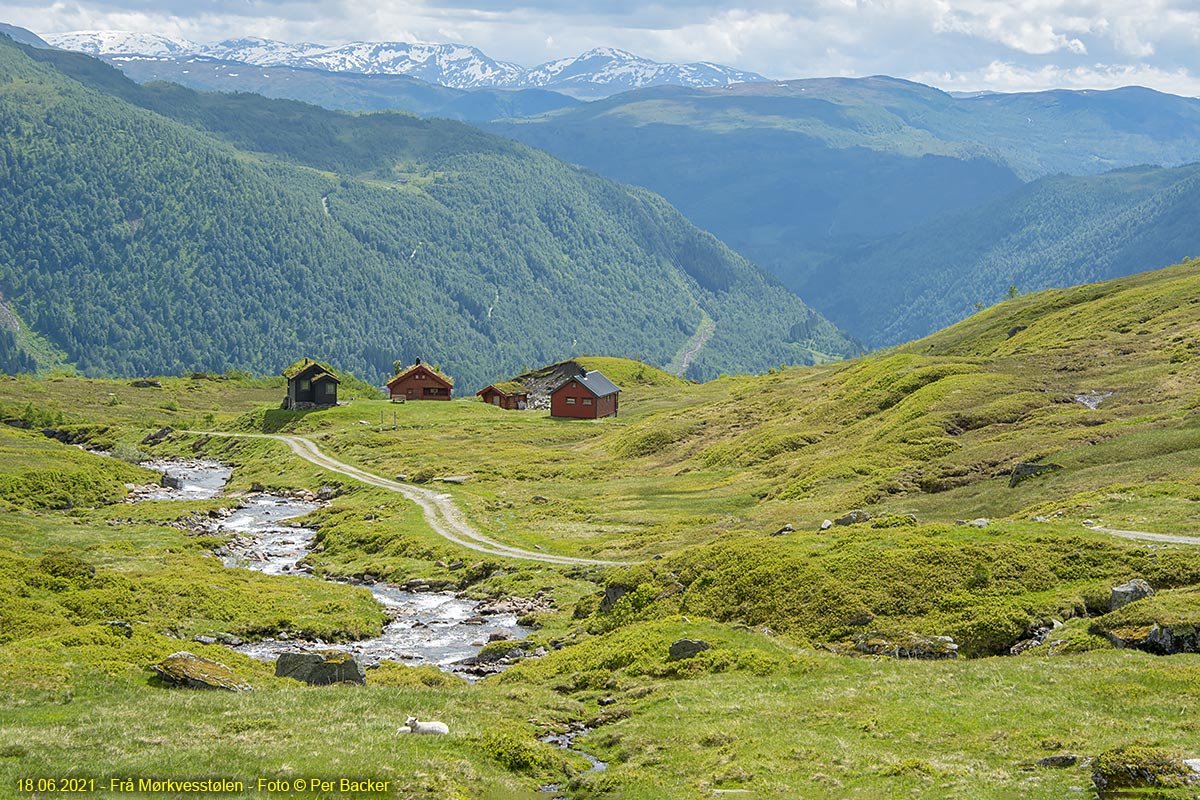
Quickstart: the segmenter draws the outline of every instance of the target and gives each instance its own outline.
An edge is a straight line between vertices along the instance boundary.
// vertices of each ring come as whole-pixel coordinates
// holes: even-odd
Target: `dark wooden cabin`
[[[528,406],[528,393],[523,384],[517,381],[509,381],[500,383],[492,384],[476,393],[484,403],[497,406],[507,410],[525,410]]]
[[[391,400],[452,400],[453,379],[423,364],[419,358],[415,363],[392,378],[387,384]]]
[[[283,403],[283,408],[287,409],[327,407],[336,405],[339,380],[329,368],[313,360],[306,358],[284,370],[283,374],[287,381],[287,395]]]
[[[551,417],[594,419],[617,415],[620,389],[598,370],[585,371],[566,380],[551,395]]]

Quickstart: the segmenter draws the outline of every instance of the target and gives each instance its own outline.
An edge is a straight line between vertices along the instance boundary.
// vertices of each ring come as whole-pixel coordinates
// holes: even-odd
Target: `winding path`
[[[479,552],[505,557],[565,565],[625,565],[621,562],[562,556],[534,552],[498,543],[475,530],[455,505],[450,495],[380,477],[326,455],[311,441],[299,436],[276,434],[231,433],[204,431],[180,431],[188,434],[241,438],[272,439],[286,443],[296,455],[322,468],[370,485],[398,493],[415,503],[421,509],[427,523],[440,536],[463,547]]]
[[[1086,526],[1088,529],[1129,539],[1191,545],[1200,545],[1200,537],[1168,534],[1161,534],[1139,531],[1134,531],[1114,529],[1102,526]]]

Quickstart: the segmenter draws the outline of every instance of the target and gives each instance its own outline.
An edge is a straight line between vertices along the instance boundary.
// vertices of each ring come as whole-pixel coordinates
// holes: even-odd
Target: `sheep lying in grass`
[[[449,733],[448,726],[444,723],[435,721],[425,722],[420,722],[414,717],[409,716],[404,726],[398,729],[398,733],[406,733],[432,735],[445,734]]]

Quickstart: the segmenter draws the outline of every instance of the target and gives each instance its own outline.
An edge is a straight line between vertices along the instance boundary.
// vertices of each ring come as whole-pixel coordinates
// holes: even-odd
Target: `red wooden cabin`
[[[594,419],[617,415],[619,388],[597,370],[586,371],[567,380],[551,394],[551,417]]]
[[[492,405],[508,410],[522,410],[528,407],[528,392],[520,382],[512,381],[490,385],[476,393],[481,398],[483,402]]]
[[[391,400],[452,400],[453,380],[437,371],[426,366],[418,358],[414,365],[404,370],[391,379],[387,384]]]

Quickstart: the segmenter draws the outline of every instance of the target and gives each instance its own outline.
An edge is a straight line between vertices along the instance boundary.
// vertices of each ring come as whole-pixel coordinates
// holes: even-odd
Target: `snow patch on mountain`
[[[82,52],[94,56],[183,57],[200,51],[202,46],[189,40],[148,33],[121,31],[80,31],[67,33],[46,35],[41,38],[56,48]]]
[[[176,59],[198,56],[262,66],[279,66],[376,75],[403,75],[458,89],[499,88],[544,88],[582,95],[600,96],[630,89],[661,85],[700,87],[766,80],[762,76],[709,62],[686,64],[659,63],[616,48],[595,48],[573,58],[556,59],[528,70],[512,62],[496,61],[476,48],[461,44],[386,42],[355,42],[334,46],[311,43],[293,44],[251,36],[208,45],[154,34],[105,31],[82,31],[42,37],[55,46],[113,59],[143,58]]]

